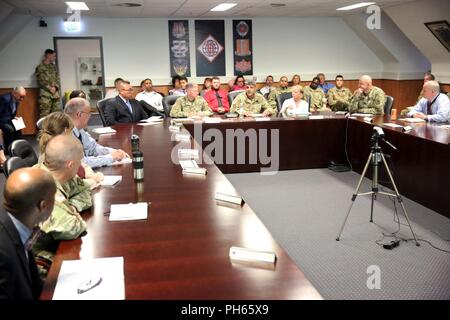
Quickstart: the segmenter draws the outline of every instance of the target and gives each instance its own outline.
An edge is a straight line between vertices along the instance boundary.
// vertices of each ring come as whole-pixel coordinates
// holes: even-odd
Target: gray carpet
[[[384,249],[374,242],[382,237],[382,232],[391,233],[397,230],[397,224],[394,220],[393,202],[387,197],[380,195],[375,205],[374,223],[369,223],[370,209],[370,199],[367,195],[358,197],[352,210],[340,241],[335,239],[350,204],[350,200],[360,176],[353,172],[335,173],[327,169],[284,171],[272,176],[263,176],[258,173],[234,174],[225,175],[231,182],[269,230],[275,239],[286,251],[325,299],[450,299],[450,254],[438,251],[423,241],[418,248],[413,241],[401,242],[399,247],[389,250]],[[405,205],[414,230],[418,238],[430,241],[434,246],[450,251],[450,225],[450,220],[412,201],[405,199]],[[380,271],[380,289],[368,289],[367,280],[374,272],[367,273],[367,268],[372,265],[378,266]],[[403,238],[412,238],[408,225],[401,225],[398,235]],[[365,179],[360,192],[370,191],[371,181]],[[407,224],[401,212],[400,218],[401,224]],[[392,238],[384,238],[383,243],[390,242]]]

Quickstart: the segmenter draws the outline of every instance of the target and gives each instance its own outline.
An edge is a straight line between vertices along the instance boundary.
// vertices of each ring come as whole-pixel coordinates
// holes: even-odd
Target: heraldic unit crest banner
[[[168,20],[169,28],[169,40],[170,62],[170,73],[172,77],[176,75],[190,77],[191,75],[190,61],[189,44],[189,27],[188,20]]]
[[[195,20],[195,27],[196,51],[196,62],[197,76],[224,76],[226,71],[225,68],[225,47],[224,24],[224,20]]]
[[[253,62],[252,33],[252,20],[233,20],[233,45],[234,67],[234,75],[253,75]]]

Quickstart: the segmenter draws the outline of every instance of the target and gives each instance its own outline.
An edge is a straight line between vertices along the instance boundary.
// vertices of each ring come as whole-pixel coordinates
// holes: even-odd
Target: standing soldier
[[[336,83],[336,87],[334,87],[328,90],[328,103],[330,107],[333,111],[347,111],[351,101],[352,95],[351,91],[347,88],[343,87],[344,80],[342,75],[338,75],[335,79]]]
[[[321,88],[319,86],[320,81],[318,77],[314,77],[311,82],[309,86],[306,86],[303,88],[304,92],[305,99],[308,100],[309,98],[310,107],[310,111],[323,111],[327,110],[326,106],[326,102],[324,104],[324,99],[326,101],[325,94]]]
[[[39,108],[39,117],[41,118],[53,112],[62,110],[60,96],[61,98],[59,77],[55,63],[56,55],[55,51],[51,49],[47,49],[45,52],[44,59],[36,68],[36,76],[40,90],[39,91],[39,96],[38,100]]]
[[[267,100],[269,105],[273,110],[277,110],[277,97],[281,94],[287,92],[291,92],[291,88],[289,87],[288,86],[288,79],[286,76],[282,76],[279,81],[280,85],[277,87],[273,88],[268,96]],[[281,106],[278,107],[281,109]]]

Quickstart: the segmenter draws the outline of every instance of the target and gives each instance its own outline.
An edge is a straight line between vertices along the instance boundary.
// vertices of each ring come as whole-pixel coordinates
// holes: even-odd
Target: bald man
[[[14,140],[21,139],[21,130],[16,130],[12,122],[12,120],[17,118],[17,113],[20,104],[26,96],[26,90],[22,87],[18,86],[11,92],[9,92],[0,96],[0,129],[3,133],[4,145],[0,145],[0,149],[4,149],[7,154],[9,146]]]
[[[449,98],[444,94],[440,92],[440,87],[438,81],[431,80],[424,83],[423,87],[422,92],[423,97],[419,101],[407,115],[411,117],[423,119],[427,121],[433,122],[437,122],[441,123],[446,122],[450,119],[450,105]]]
[[[33,227],[49,218],[54,206],[54,196],[56,189],[54,181],[50,174],[38,168],[25,168],[16,170],[9,176],[4,189],[4,205],[0,210],[0,299],[21,300],[38,299],[42,288],[41,282],[33,255],[29,249]]]
[[[78,139],[70,135],[60,135],[51,139],[48,143],[45,150],[45,159],[44,163],[36,165],[48,172],[53,176],[57,189],[55,193],[55,205],[50,218],[39,225],[43,232],[37,240],[33,247],[33,253],[35,254],[41,276],[45,277],[50,266],[60,240],[70,240],[75,239],[82,235],[86,230],[86,224],[80,213],[92,206],[92,198],[89,186],[83,182],[83,180],[76,175],[82,159],[84,155],[82,147]]]
[[[353,97],[350,103],[349,112],[354,113],[362,113],[378,115],[384,115],[384,107],[386,100],[386,96],[383,90],[375,86],[373,86],[371,77],[367,75],[363,75],[359,80],[358,89],[354,92]]]

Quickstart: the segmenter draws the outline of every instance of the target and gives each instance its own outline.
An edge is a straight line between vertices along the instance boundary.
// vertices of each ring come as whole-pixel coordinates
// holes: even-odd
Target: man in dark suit
[[[108,125],[113,125],[119,123],[135,123],[148,118],[148,116],[144,110],[141,104],[136,100],[132,98],[133,89],[130,83],[122,82],[119,87],[119,94],[118,96],[107,101],[104,112],[105,120]]]
[[[4,192],[4,207],[0,211],[0,299],[19,300],[25,300],[38,299],[42,289],[42,283],[40,279],[32,251],[30,250],[33,240],[38,233],[32,233],[33,227],[43,221],[47,220],[53,210],[56,190],[55,182],[50,174],[38,168],[24,168],[15,170],[6,181]]]
[[[0,128],[3,133],[4,145],[0,147],[0,149],[4,149],[7,154],[9,145],[15,140],[21,138],[21,130],[16,130],[12,122],[12,121],[16,116],[19,106],[26,96],[26,90],[22,87],[16,87],[13,91],[0,96]]]

